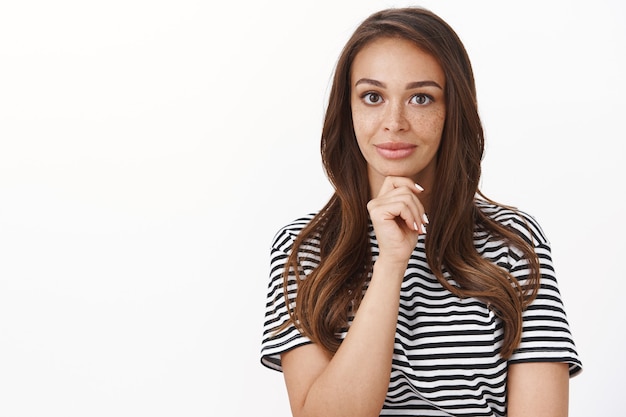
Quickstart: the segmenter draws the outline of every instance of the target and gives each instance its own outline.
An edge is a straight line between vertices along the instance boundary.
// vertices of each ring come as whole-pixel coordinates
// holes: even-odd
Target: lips
[[[416,150],[417,146],[413,144],[402,142],[388,142],[384,143],[375,145],[376,148],[379,154],[385,158],[390,159],[400,159],[405,158],[412,154]]]

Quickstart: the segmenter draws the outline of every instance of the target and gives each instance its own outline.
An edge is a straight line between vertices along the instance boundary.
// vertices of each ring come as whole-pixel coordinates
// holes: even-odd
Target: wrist
[[[404,277],[408,263],[408,259],[398,259],[387,257],[380,256],[375,262],[373,266],[373,275],[381,275],[387,278],[384,279],[390,279],[394,277],[401,281]]]

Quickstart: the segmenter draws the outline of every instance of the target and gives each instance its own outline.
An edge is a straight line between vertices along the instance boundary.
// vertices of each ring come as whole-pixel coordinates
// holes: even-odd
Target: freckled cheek
[[[412,122],[415,131],[423,133],[423,139],[439,140],[442,134],[445,121],[445,111],[437,111],[432,113],[416,115]]]
[[[358,138],[361,136],[370,134],[375,128],[376,123],[374,117],[368,115],[363,112],[353,112],[352,115],[354,131]]]

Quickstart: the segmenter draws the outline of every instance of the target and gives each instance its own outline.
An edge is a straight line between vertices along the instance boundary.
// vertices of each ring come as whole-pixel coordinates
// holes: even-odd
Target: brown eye
[[[379,103],[382,99],[380,95],[376,93],[370,92],[368,93],[367,93],[363,96],[363,100],[368,104],[375,104]]]
[[[416,94],[411,98],[411,102],[414,104],[421,105],[426,105],[434,101],[432,97],[426,94]]]

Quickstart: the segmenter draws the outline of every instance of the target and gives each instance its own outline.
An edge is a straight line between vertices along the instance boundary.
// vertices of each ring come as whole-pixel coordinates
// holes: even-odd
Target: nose
[[[393,132],[408,130],[408,122],[406,118],[404,106],[400,103],[394,102],[390,102],[386,109],[384,122],[384,126],[385,130]]]

